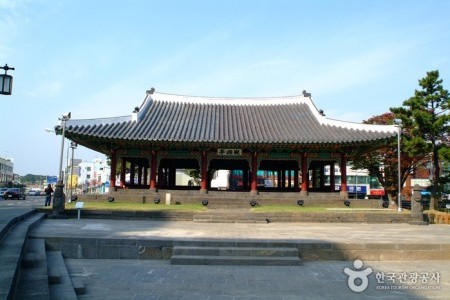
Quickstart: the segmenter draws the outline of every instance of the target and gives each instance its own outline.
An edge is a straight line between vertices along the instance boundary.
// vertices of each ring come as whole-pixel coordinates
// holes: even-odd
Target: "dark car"
[[[6,199],[17,199],[17,200],[21,199],[25,200],[26,198],[26,196],[22,189],[18,188],[8,188],[3,195],[3,198]]]

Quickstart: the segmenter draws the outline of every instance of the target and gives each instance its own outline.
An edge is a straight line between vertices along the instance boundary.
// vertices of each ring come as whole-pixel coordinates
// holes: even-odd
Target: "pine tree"
[[[427,76],[419,80],[420,90],[415,90],[414,96],[404,101],[402,107],[394,108],[390,108],[396,117],[401,119],[404,128],[410,128],[410,137],[403,142],[403,150],[411,156],[415,156],[426,155],[432,164],[433,177],[432,186],[430,208],[436,208],[438,198],[440,193],[439,184],[440,166],[439,159],[443,158],[448,160],[449,154],[448,144],[449,140],[449,131],[450,115],[447,113],[450,105],[449,95],[447,90],[442,87],[443,80],[439,78],[439,70],[427,72]]]

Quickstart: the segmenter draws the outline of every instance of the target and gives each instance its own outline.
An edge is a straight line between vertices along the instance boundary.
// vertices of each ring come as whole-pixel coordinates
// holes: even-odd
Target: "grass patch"
[[[99,202],[93,202],[85,201],[82,210],[115,211],[170,211],[193,212],[203,212],[208,211],[208,208],[200,204],[187,204],[171,205],[148,203],[124,202],[109,202],[105,201]],[[292,213],[315,212],[319,213],[324,212],[344,212],[348,213],[357,212],[384,213],[398,213],[397,210],[384,209],[378,210],[360,208],[344,207],[335,208],[312,206],[284,205],[263,205],[259,206],[251,207],[250,211],[256,213]],[[76,210],[75,206],[76,202],[65,203],[65,210]],[[43,209],[52,210],[51,206],[47,207],[43,207]],[[402,213],[411,213],[408,211],[403,209]]]
[[[263,205],[261,206],[256,206],[252,208],[251,209],[252,212],[260,213],[266,213],[270,212],[272,213],[281,212],[285,213],[312,212],[326,212],[328,208],[324,207],[320,207],[308,206],[304,207],[291,205]]]
[[[185,211],[206,211],[206,208],[200,204],[189,204],[171,205],[148,203],[142,203],[120,202],[84,202],[83,210],[99,210],[122,211]],[[76,202],[72,202],[65,205],[66,210],[76,210],[75,205]]]
[[[278,212],[283,213],[291,213],[314,212],[343,212],[350,213],[359,212],[382,213],[399,213],[395,210],[385,209],[361,208],[343,207],[335,208],[329,207],[307,206],[283,205],[263,205],[261,206],[256,206],[250,209],[252,212],[259,213],[274,213]],[[403,209],[402,213],[410,213],[406,212]]]

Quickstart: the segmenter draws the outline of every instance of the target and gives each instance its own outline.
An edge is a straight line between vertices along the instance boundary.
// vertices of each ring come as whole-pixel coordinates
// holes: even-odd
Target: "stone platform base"
[[[238,240],[230,241],[206,240],[199,241],[191,240],[113,239],[91,238],[81,238],[45,237],[47,248],[53,251],[61,251],[65,258],[88,259],[170,259],[176,246],[188,247],[231,248],[256,248],[261,249],[286,248],[297,249],[299,258],[303,261],[344,260],[351,261],[357,259],[372,261],[404,261],[427,260],[450,260],[450,245],[444,244],[398,243],[355,243],[315,242],[311,241],[299,242],[263,242]]]

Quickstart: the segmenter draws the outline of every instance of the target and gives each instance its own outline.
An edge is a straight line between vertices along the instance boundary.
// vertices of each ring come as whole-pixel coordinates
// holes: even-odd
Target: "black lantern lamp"
[[[0,67],[1,70],[2,68],[5,72],[5,74],[0,74],[0,94],[7,95],[11,95],[12,89],[13,76],[7,74],[7,71],[10,70],[15,70],[15,68],[10,68],[6,63],[4,67]]]

